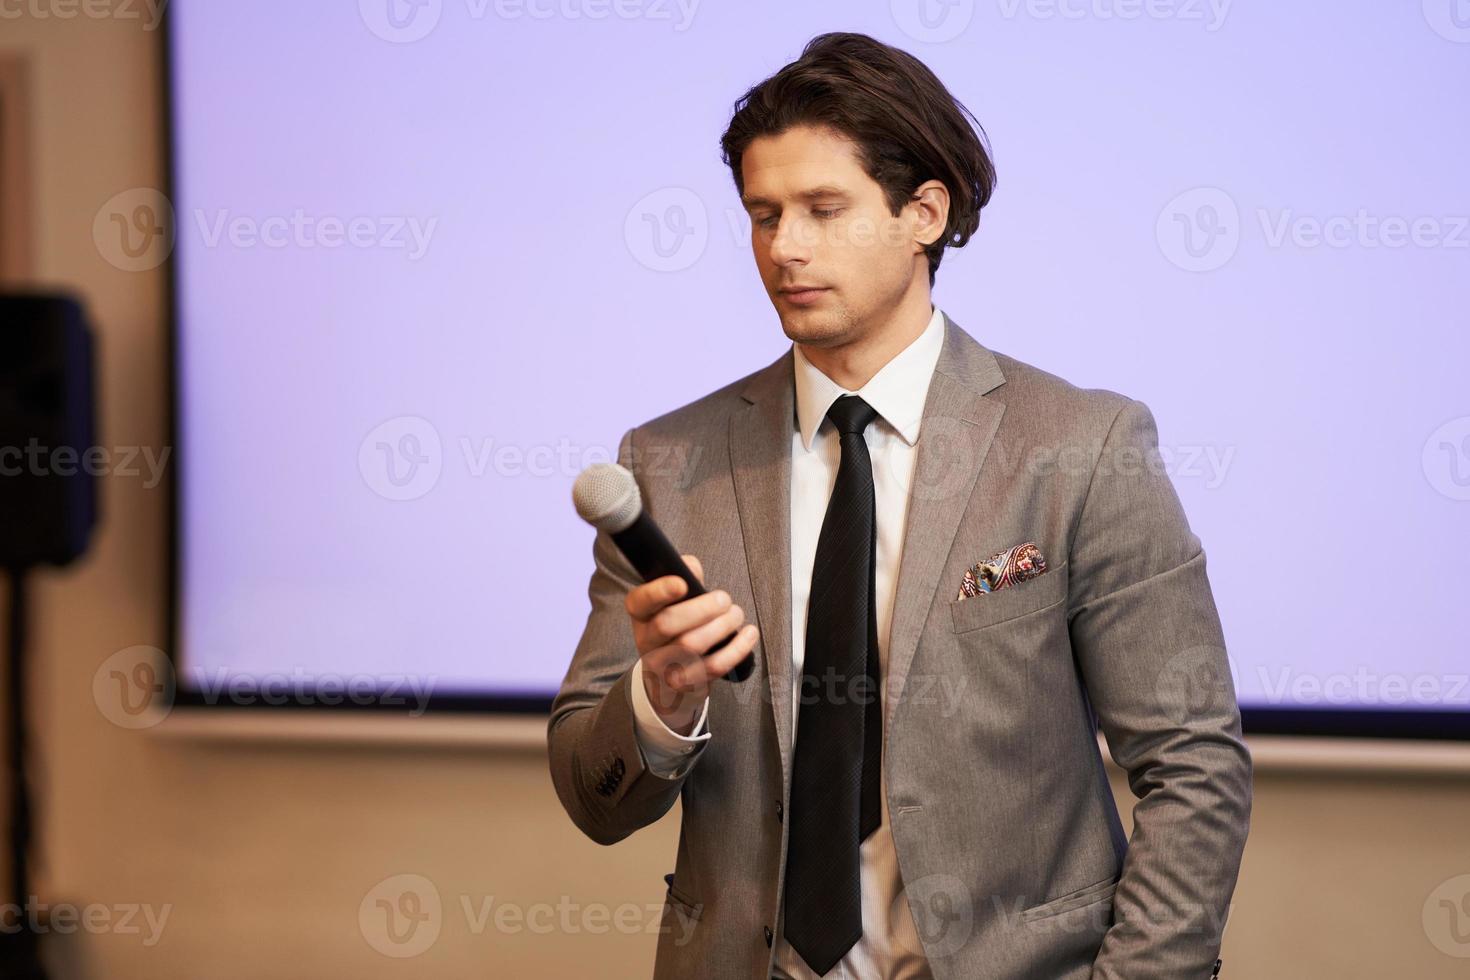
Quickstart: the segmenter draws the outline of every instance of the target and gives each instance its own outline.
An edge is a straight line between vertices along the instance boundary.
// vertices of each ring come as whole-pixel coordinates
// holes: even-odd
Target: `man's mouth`
[[[807,305],[816,301],[828,292],[828,287],[822,287],[811,285],[799,284],[794,286],[782,287],[778,290],[779,295],[788,302],[794,305]]]

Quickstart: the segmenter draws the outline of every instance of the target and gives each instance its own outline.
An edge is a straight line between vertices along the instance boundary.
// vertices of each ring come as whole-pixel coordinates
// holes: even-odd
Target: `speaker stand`
[[[7,980],[46,980],[39,954],[39,934],[27,913],[33,905],[28,863],[32,832],[26,742],[26,621],[25,568],[10,568],[7,573],[9,600],[8,604],[6,705],[8,790],[10,806],[9,835],[10,867],[9,904],[0,911],[0,918],[6,919],[0,932],[0,962],[5,966],[0,972]]]

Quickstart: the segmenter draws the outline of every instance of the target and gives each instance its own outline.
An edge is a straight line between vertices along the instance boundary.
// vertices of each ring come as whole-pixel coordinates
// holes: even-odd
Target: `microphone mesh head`
[[[599,530],[616,533],[623,531],[635,521],[641,512],[641,496],[635,478],[629,470],[616,463],[597,463],[586,468],[576,478],[573,488],[574,504],[579,515]]]

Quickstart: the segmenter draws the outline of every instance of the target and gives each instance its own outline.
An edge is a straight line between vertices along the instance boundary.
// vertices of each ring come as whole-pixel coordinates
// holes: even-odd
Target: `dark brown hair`
[[[912,55],[862,34],[843,32],[818,35],[807,44],[800,58],[749,90],[734,105],[733,118],[721,139],[722,159],[731,168],[738,194],[743,194],[742,156],[756,137],[778,135],[797,125],[827,126],[855,141],[864,170],[882,187],[891,213],[896,217],[919,185],[932,178],[941,181],[950,193],[950,208],[945,232],[926,249],[931,287],[945,247],[964,247],[979,225],[979,211],[990,199],[997,178],[977,119],[948,91],[930,69]]]

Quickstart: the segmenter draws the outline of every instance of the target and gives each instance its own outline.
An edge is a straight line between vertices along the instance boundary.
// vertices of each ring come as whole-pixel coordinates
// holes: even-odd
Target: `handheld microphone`
[[[651,517],[643,510],[640,492],[633,474],[617,463],[598,463],[587,467],[576,478],[573,489],[574,504],[579,515],[598,530],[606,531],[622,553],[646,582],[668,575],[677,575],[684,580],[688,588],[684,599],[694,598],[707,591]],[[743,681],[753,672],[753,655],[748,655],[725,675],[728,680]],[[733,632],[706,651],[706,656],[725,647],[737,634]]]

